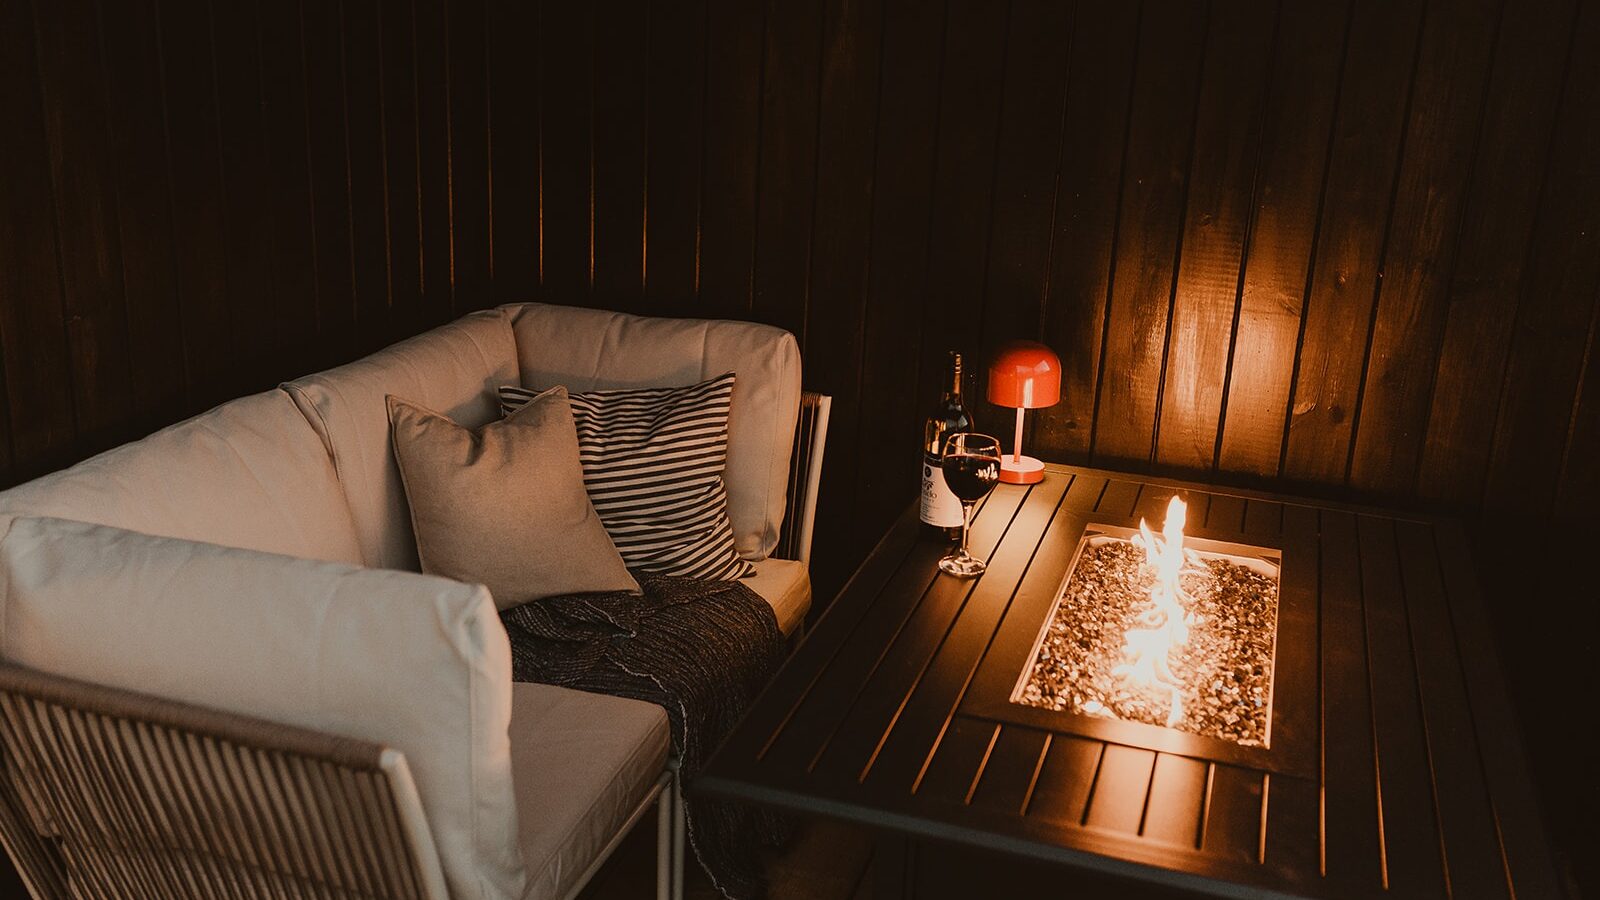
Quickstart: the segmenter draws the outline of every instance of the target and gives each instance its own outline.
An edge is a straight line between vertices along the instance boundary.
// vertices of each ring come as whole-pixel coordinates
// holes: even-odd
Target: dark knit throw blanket
[[[500,613],[510,638],[514,680],[544,683],[647,701],[661,705],[668,713],[682,779],[692,779],[736,723],[781,661],[783,638],[770,605],[739,582],[715,582],[635,573],[645,594],[597,593],[542,599]],[[783,820],[774,814],[729,802],[700,799],[687,802],[687,830],[694,853],[720,893],[737,900],[761,896],[764,890],[759,851],[764,846],[776,846],[786,838]]]

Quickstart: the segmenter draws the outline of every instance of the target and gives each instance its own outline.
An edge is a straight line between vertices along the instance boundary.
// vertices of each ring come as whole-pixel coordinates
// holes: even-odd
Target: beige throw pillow
[[[598,591],[639,590],[588,498],[584,485],[575,428],[565,388],[554,388],[540,395],[519,413],[475,430],[457,424],[449,418],[393,396],[387,398],[393,448],[409,505],[422,568],[425,573],[486,585],[500,610],[550,596]]]

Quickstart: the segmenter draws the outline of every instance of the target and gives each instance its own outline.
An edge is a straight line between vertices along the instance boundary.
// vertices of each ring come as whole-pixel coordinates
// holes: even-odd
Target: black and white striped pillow
[[[698,384],[676,388],[610,390],[570,394],[569,400],[576,425],[584,480],[591,502],[628,567],[648,572],[714,580],[732,580],[754,573],[754,566],[738,557],[727,509],[727,496],[722,476],[726,463],[728,437],[727,424],[735,378],[732,372]],[[540,393],[511,385],[498,388],[503,413],[511,414]]]

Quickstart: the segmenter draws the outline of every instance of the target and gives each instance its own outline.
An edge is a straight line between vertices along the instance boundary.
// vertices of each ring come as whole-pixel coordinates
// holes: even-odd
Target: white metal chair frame
[[[657,900],[681,900],[686,839],[686,824],[676,764],[673,760],[631,814],[566,894],[564,900],[572,900],[579,896],[652,805],[657,806]]]
[[[780,540],[774,555],[809,564],[812,546],[818,495],[832,399],[829,395],[807,392],[802,397],[791,460],[788,493],[788,513],[780,533]]]

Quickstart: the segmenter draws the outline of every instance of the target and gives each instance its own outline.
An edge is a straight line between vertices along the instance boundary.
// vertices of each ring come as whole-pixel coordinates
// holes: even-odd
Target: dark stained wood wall
[[[791,328],[803,341],[808,386],[836,396],[817,553],[821,588],[836,587],[913,491],[917,426],[949,346],[981,357],[1006,338],[1042,338],[1066,361],[1063,402],[1031,419],[1031,446],[1045,458],[1461,508],[1577,513],[1600,500],[1600,361],[1595,358],[1600,252],[1600,3],[1595,0],[1267,0],[1110,2],[873,0],[513,2],[506,0],[0,1],[0,478],[19,481],[243,392],[354,357],[477,307],[531,298],[652,313],[750,318]],[[1006,431],[1007,415],[975,399],[986,427]]]

